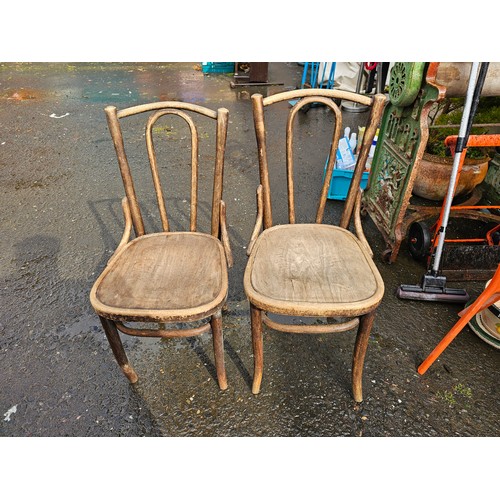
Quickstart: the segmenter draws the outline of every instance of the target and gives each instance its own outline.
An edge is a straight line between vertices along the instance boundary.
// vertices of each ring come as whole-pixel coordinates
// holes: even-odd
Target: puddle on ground
[[[0,98],[5,99],[20,101],[30,100],[35,99],[40,99],[46,97],[48,93],[35,89],[31,89],[22,88],[18,89],[8,89],[1,93],[0,94]]]
[[[124,102],[129,103],[138,101],[140,96],[137,90],[114,90],[104,89],[106,90],[98,89],[84,88],[82,95],[83,99],[87,99],[91,102],[96,103],[102,103],[106,104],[111,102],[114,103],[120,103]]]

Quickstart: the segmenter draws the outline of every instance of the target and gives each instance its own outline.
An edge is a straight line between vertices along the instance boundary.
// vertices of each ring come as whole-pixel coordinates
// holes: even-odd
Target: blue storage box
[[[202,62],[201,64],[203,73],[234,73],[235,69],[235,62]]]
[[[354,172],[354,170],[348,170],[335,168],[333,171],[330,186],[327,197],[328,199],[341,200],[345,200],[347,196]],[[368,171],[362,173],[362,177],[360,186],[363,190],[366,187],[369,175]]]

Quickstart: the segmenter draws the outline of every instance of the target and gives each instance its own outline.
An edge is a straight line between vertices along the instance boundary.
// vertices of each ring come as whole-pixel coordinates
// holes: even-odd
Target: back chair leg
[[[375,311],[373,311],[361,317],[356,338],[353,357],[352,372],[352,385],[353,395],[356,402],[362,402],[363,398],[362,393],[362,379],[364,363],[364,360],[375,315]]]
[[[211,326],[213,338],[214,357],[218,382],[221,390],[226,390],[228,386],[225,368],[224,359],[223,330],[222,332],[222,319],[221,312],[219,311],[211,317]]]
[[[262,379],[263,369],[263,334],[262,315],[262,311],[258,309],[252,304],[250,304],[251,318],[251,323],[252,339],[254,359],[254,373],[252,389],[253,394],[259,394]]]
[[[120,367],[131,383],[137,382],[138,378],[137,374],[129,363],[128,359],[124,350],[118,331],[114,322],[106,318],[99,316],[102,325],[114,355]]]

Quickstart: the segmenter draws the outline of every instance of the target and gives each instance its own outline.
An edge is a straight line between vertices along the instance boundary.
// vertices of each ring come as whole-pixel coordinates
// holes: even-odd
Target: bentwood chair
[[[189,337],[212,331],[216,372],[220,389],[225,390],[227,386],[225,370],[221,311],[227,298],[228,286],[227,268],[233,264],[226,226],[225,205],[222,199],[224,155],[227,134],[228,112],[224,107],[215,111],[195,104],[179,102],[156,102],[119,110],[109,105],[105,110],[126,194],[122,201],[125,223],[123,237],[104,270],[95,283],[90,294],[91,303],[99,317],[117,362],[131,383],[135,383],[138,377],[126,356],[119,333],[142,337]],[[189,231],[171,231],[153,142],[154,130],[166,129],[155,124],[161,118],[169,123],[177,121],[190,132],[191,175],[190,224]],[[147,234],[124,144],[121,120],[144,113],[149,116],[145,126],[145,140],[162,227],[162,231]],[[211,234],[197,231],[198,197],[198,167],[199,148],[198,129],[193,118],[213,123],[215,132],[215,160],[211,210]],[[132,227],[136,236],[131,239]]]
[[[384,283],[372,259],[373,254],[363,233],[360,214],[361,196],[360,183],[368,155],[385,103],[384,95],[369,96],[331,89],[303,89],[283,92],[264,98],[259,94],[252,95],[254,122],[257,141],[260,176],[260,184],[257,190],[257,219],[247,251],[249,258],[244,277],[244,289],[250,304],[254,367],[252,393],[259,394],[263,372],[263,324],[274,330],[300,334],[342,332],[358,327],[353,356],[352,385],[354,400],[362,402],[362,375],[365,355],[375,313],[384,295]],[[294,120],[300,109],[317,102],[333,112],[331,146],[314,223],[296,223],[293,149]],[[353,177],[338,226],[322,223],[338,143],[343,129],[340,109],[334,101],[339,99],[354,102],[371,108]],[[264,110],[272,105],[291,101],[296,102],[289,112],[286,127],[286,145],[283,161],[286,165],[288,204],[288,224],[273,225],[268,157],[268,148],[275,157],[278,150],[268,143],[269,132],[265,120],[276,108]],[[285,324],[268,314],[323,319],[321,324]],[[356,236],[349,230],[352,218]],[[310,164],[307,171],[313,176],[313,169]],[[316,173],[320,183],[322,171]],[[319,119],[319,127],[324,126]]]

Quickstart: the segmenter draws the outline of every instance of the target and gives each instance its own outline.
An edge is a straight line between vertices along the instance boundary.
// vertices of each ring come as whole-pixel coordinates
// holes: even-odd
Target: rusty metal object
[[[424,153],[428,137],[427,118],[432,105],[445,97],[445,88],[434,83],[439,63],[428,63],[423,70],[425,78],[414,102],[403,107],[391,103],[387,105],[380,129],[377,146],[372,163],[371,171],[363,201],[364,212],[368,213],[386,241],[387,248],[382,257],[389,262],[395,262],[401,244],[406,235],[407,228],[404,224],[404,218],[408,208],[417,172],[417,166]],[[403,99],[404,104],[409,99]],[[410,83],[415,81],[414,76]],[[408,92],[413,92],[411,88]],[[399,76],[404,77],[403,73]]]
[[[441,206],[424,206],[412,205],[410,204],[407,209],[407,213],[402,225],[402,231],[405,235],[409,227],[412,223],[418,221],[433,217],[438,217],[441,210]],[[476,204],[483,198],[483,192],[480,187],[476,187],[467,199],[459,204],[455,205],[451,208],[453,216],[459,217],[462,216],[479,220],[479,217],[472,212],[467,210],[471,206],[473,206],[480,211],[483,207]],[[499,216],[494,214],[488,214],[483,212],[480,216],[482,220],[489,220],[495,222],[499,220]]]
[[[420,89],[415,100],[409,104],[410,98],[397,97],[403,92],[399,87],[404,86],[409,63],[399,63],[393,68],[400,72],[398,79],[391,73],[391,83],[396,81],[399,86],[384,113],[370,175],[363,199],[363,212],[368,213],[384,238],[387,246],[382,255],[383,259],[391,263],[395,262],[402,242],[406,236],[409,225],[416,220],[423,219],[429,216],[429,208],[410,204],[415,185],[421,174],[421,166],[429,134],[428,117],[431,107],[446,96],[464,96],[471,63],[447,63],[431,62],[426,64]],[[500,64],[491,62],[482,95],[500,95]],[[472,195],[474,198],[480,191],[473,190]],[[410,88],[407,92],[411,96],[415,92]],[[397,103],[402,102],[403,106]]]
[[[472,62],[440,62],[435,80],[437,84],[446,87],[446,93],[447,97],[458,97],[465,96]],[[484,83],[481,94],[483,96],[496,96],[500,95],[500,63],[496,62],[489,62],[488,75]]]
[[[413,187],[413,194],[428,200],[442,201],[446,195],[450,178],[453,163],[451,158],[444,158],[426,153],[424,153],[419,165],[419,174],[415,180]],[[455,193],[456,196],[470,194],[474,188],[484,180],[488,171],[489,159],[466,159],[461,172]]]
[[[490,161],[488,171],[484,183],[485,198],[495,205],[500,205],[500,152],[495,152]]]
[[[500,261],[500,246],[478,245],[471,244],[466,245],[461,244],[456,246],[452,245],[448,245],[443,253],[442,264],[442,269],[447,278],[453,281],[466,281],[487,280],[491,278]],[[473,263],[473,267],[465,264],[467,263]]]
[[[497,226],[488,231],[484,238],[464,238],[453,240],[445,240],[459,245],[448,246],[443,254],[442,268],[448,275],[451,270],[455,279],[465,280],[472,279],[483,279],[484,275],[495,271],[500,261],[500,247],[497,242],[493,241],[492,233],[499,230],[500,217],[491,212],[498,210],[500,206],[480,206],[476,205],[470,206],[463,205],[459,207],[451,207],[451,215],[458,217],[476,220],[497,222]],[[469,147],[500,146],[500,134],[491,134],[489,135],[469,135],[465,149],[463,147],[459,172],[456,183],[457,187],[463,172],[463,160]],[[449,147],[454,155],[459,136],[448,136],[445,140],[445,145]],[[435,248],[441,221],[442,213],[435,225],[434,246]],[[473,243],[468,245],[463,243]]]

